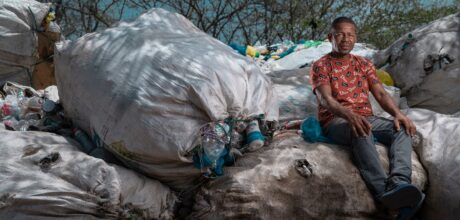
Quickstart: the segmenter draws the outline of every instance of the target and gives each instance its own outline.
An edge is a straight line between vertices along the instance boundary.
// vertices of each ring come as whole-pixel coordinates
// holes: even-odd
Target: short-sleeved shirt
[[[314,93],[316,94],[315,88],[325,84],[330,85],[332,94],[333,97],[343,106],[362,116],[372,116],[373,114],[370,102],[369,101],[369,85],[381,82],[378,79],[374,65],[368,60],[362,57],[354,55],[346,59],[332,57],[331,54],[327,54],[315,62],[313,64],[310,70],[310,79]],[[335,117],[324,105],[323,107],[318,99],[318,119],[321,125],[324,126]]]

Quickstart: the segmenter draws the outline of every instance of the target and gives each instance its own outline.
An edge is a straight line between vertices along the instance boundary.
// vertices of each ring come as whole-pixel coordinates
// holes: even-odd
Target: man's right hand
[[[353,112],[349,112],[346,116],[347,121],[349,122],[352,129],[353,133],[356,137],[365,136],[366,136],[370,135],[371,129],[371,125],[366,119],[366,118]]]
[[[325,84],[320,86],[316,88],[316,94],[321,105],[325,107],[335,115],[341,117],[345,119],[349,122],[352,129],[353,134],[357,137],[366,136],[370,135],[371,129],[371,125],[366,119],[366,118],[358,114],[357,114],[341,105],[332,95],[332,93],[330,85]]]

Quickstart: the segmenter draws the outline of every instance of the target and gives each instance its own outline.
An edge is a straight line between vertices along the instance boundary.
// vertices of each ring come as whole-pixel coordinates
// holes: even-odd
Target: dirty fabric
[[[401,96],[407,96],[407,100],[410,107],[425,108],[441,113],[450,114],[460,111],[460,89],[459,85],[460,79],[460,13],[456,13],[436,20],[414,30],[404,35],[387,48],[375,54],[374,58],[376,66],[384,66],[385,70],[390,74],[394,81],[396,86],[401,89]]]
[[[0,215],[2,219],[54,219],[59,218],[76,219],[172,219],[176,197],[171,190],[157,181],[149,179],[124,168],[114,165],[108,165],[104,161],[92,157],[80,152],[73,141],[54,134],[42,132],[23,132],[7,131],[0,127],[0,141],[1,145],[0,154]]]
[[[347,147],[320,143],[306,143],[299,135],[287,134],[274,136],[274,142],[268,147],[256,152],[247,153],[244,157],[237,160],[235,166],[226,168],[226,175],[210,182],[201,187],[195,198],[195,206],[189,219],[332,219],[390,219],[390,215],[384,211],[383,207],[377,206],[371,194],[368,190],[357,169],[352,163],[351,154]],[[427,181],[427,175],[419,161],[416,154],[412,152],[412,182],[423,190]],[[389,164],[386,148],[378,144],[376,149],[387,173]]]

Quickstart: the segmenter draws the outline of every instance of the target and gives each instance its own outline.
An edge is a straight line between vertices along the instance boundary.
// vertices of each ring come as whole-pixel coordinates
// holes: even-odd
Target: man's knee
[[[368,134],[370,135],[364,136],[352,136],[352,142],[355,144],[373,145],[375,145],[374,137],[372,133]]]

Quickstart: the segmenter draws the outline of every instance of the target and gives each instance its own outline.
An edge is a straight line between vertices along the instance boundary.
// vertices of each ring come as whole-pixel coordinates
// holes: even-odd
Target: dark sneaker
[[[408,220],[412,219],[412,218],[417,212],[421,206],[424,200],[425,196],[426,195],[422,193],[422,195],[421,199],[418,204],[414,207],[405,207],[401,208],[399,214],[396,219],[397,220]]]
[[[414,207],[421,201],[422,197],[422,192],[418,188],[411,184],[406,183],[402,183],[397,185],[393,188],[383,193],[379,198],[380,202],[388,208],[391,209],[398,209],[404,207]]]

